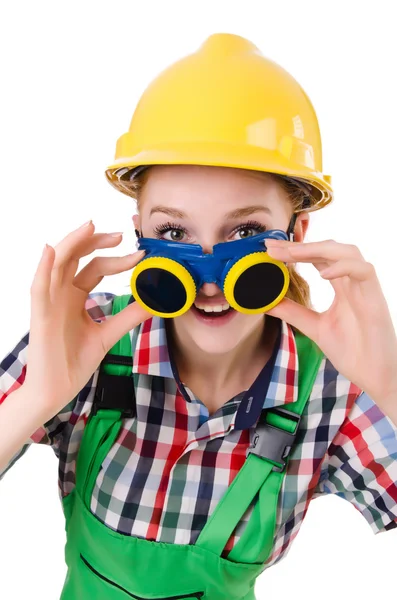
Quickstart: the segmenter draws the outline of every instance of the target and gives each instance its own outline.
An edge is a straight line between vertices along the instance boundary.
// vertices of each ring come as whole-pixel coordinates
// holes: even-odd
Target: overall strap
[[[245,463],[216,507],[197,539],[195,544],[220,555],[232,533],[258,492],[262,501],[255,506],[256,515],[250,519],[241,538],[227,556],[231,560],[249,562],[250,556],[254,563],[260,553],[262,560],[270,550],[275,526],[278,496],[285,473],[287,462],[297,434],[302,414],[311,393],[320,364],[323,358],[323,354],[316,344],[306,336],[297,331],[295,335],[299,362],[299,377],[298,398],[296,402],[287,404],[288,408],[278,407],[262,410]],[[258,542],[255,546],[255,538]]]
[[[109,351],[105,356],[100,365],[99,372],[91,414],[85,427],[79,451],[76,467],[76,487],[88,508],[90,507],[91,498],[97,475],[102,463],[119,434],[123,418],[136,416],[136,404],[134,382],[137,376],[131,372],[133,361],[130,335],[128,331]],[[113,298],[112,315],[118,313],[133,301],[131,294],[121,295]]]
[[[196,540],[196,544],[220,556],[228,540],[247,509],[259,493],[259,498],[241,537],[228,555],[230,561],[243,562],[263,562],[271,550],[276,520],[278,498],[289,456],[297,435],[302,414],[310,395],[323,355],[317,344],[296,330],[295,335],[299,361],[298,400],[283,407],[263,409],[257,423],[251,446],[248,450],[246,461],[221,499]],[[110,350],[101,362],[93,409],[83,435],[76,468],[76,487],[80,489],[85,504],[89,509],[93,490],[100,466],[117,438],[122,422],[122,418],[136,416],[136,407],[134,385],[137,375],[132,374],[132,346],[128,332]],[[131,294],[114,298],[112,314],[118,312],[133,301]]]

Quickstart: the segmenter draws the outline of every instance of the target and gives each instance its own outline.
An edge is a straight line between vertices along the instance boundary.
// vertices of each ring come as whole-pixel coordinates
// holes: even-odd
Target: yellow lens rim
[[[192,305],[196,296],[196,285],[189,271],[181,264],[167,257],[156,256],[142,259],[134,268],[131,276],[130,283],[131,291],[134,298],[143,308],[152,314],[160,317],[171,318],[179,316],[185,313]],[[139,295],[136,285],[136,281],[139,274],[146,270],[153,268],[158,268],[170,272],[179,279],[184,287],[186,294],[186,301],[183,308],[173,313],[166,313],[155,310],[146,305]]]
[[[280,302],[285,295],[288,289],[290,281],[290,277],[288,269],[284,263],[269,256],[268,252],[256,252],[244,256],[234,264],[227,274],[224,283],[224,294],[227,301],[232,308],[246,314],[255,314],[264,313],[270,310]],[[238,304],[234,296],[234,287],[237,280],[246,269],[259,263],[270,263],[274,264],[280,268],[284,275],[284,282],[282,290],[275,300],[265,307],[253,309],[248,309],[243,307]]]

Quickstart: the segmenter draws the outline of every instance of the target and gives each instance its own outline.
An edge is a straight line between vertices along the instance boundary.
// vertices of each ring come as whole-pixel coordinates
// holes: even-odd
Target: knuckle
[[[104,257],[95,256],[90,262],[90,267],[96,270],[98,269],[100,264],[103,262],[102,259]]]
[[[53,265],[52,270],[53,273],[58,273],[60,270],[62,265],[60,260],[59,257],[58,257],[56,261]]]
[[[351,251],[353,255],[355,255],[359,257],[362,256],[360,251],[357,245],[352,244],[348,244],[350,245],[348,246]]]

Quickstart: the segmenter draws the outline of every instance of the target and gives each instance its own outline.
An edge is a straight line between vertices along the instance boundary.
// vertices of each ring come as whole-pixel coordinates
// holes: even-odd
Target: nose
[[[202,296],[206,296],[208,298],[223,295],[223,293],[216,283],[204,282],[200,289],[198,291],[198,295]],[[213,254],[213,245],[218,242],[210,239],[205,240],[201,239],[200,242],[204,254]]]
[[[214,232],[210,231],[202,232],[202,235],[197,235],[197,243],[201,245],[204,254],[213,254],[213,246],[219,242],[224,241]]]
[[[221,290],[220,289],[217,284],[213,283],[209,283],[205,282],[200,289],[199,292],[200,295],[204,295],[208,297],[213,297],[218,295],[221,294],[223,295]]]

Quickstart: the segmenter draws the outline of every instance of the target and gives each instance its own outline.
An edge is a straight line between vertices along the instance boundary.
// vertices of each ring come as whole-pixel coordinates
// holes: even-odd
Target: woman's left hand
[[[327,311],[320,313],[305,307],[286,297],[267,314],[281,319],[296,327],[317,344],[338,371],[363,390],[382,408],[382,398],[388,404],[388,413],[392,397],[397,404],[397,337],[389,310],[373,265],[364,259],[359,249],[354,245],[339,243],[333,240],[309,243],[299,243],[280,240],[276,242],[270,239],[265,242],[270,256],[285,263],[305,262],[313,264],[323,278],[329,280],[335,291],[334,301]]]

